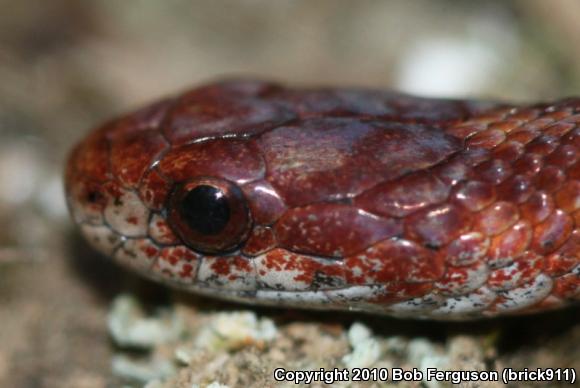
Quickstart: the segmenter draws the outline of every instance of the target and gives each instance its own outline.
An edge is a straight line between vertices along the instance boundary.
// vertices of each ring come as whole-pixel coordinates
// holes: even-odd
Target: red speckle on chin
[[[151,246],[147,246],[144,251],[147,257],[152,258],[156,256],[158,254],[159,250],[158,248]]]
[[[179,276],[183,278],[187,278],[191,277],[193,270],[193,266],[189,264],[184,264],[180,273],[179,272]]]
[[[514,288],[530,282],[540,274],[544,267],[544,261],[542,257],[532,252],[528,252],[519,257],[510,265],[491,272],[487,282],[488,286],[495,289]]]
[[[190,262],[196,260],[197,256],[188,249],[184,247],[179,246],[177,247],[170,247],[162,249],[160,256],[160,259],[168,261],[172,265],[176,265],[181,261]]]
[[[343,282],[344,278],[344,266],[341,260],[321,260],[309,256],[297,254],[283,249],[275,249],[265,254],[264,259],[264,265],[268,271],[260,270],[259,274],[263,276],[269,271],[283,272],[286,271],[299,273],[292,278],[296,282],[301,282],[307,284],[311,284],[315,281],[317,277],[331,278],[337,281]]]
[[[471,266],[455,267],[448,267],[444,275],[437,283],[437,288],[442,292],[453,295],[456,294],[465,293],[466,288],[471,292],[472,285],[469,284],[473,273],[476,273],[480,269],[481,263],[477,262]]]
[[[338,263],[331,264],[327,265],[313,260],[303,260],[300,267],[302,274],[295,277],[294,280],[300,282],[311,283],[314,279],[315,275],[323,275],[327,277],[344,277],[344,272],[343,267]]]
[[[217,274],[221,276],[228,276],[232,274],[232,272],[239,272],[246,273],[252,271],[252,266],[249,260],[243,257],[237,256],[233,256],[229,257],[224,257],[223,259],[217,258],[211,265],[211,269]]]

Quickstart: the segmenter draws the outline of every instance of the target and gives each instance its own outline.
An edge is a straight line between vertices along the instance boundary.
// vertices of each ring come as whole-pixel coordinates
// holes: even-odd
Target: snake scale
[[[268,81],[228,80],[204,85],[113,120],[93,131],[73,149],[66,168],[66,191],[69,208],[83,235],[95,248],[128,267],[165,284],[208,295],[248,303],[309,308],[360,311],[404,317],[447,320],[468,319],[541,311],[567,305],[580,300],[580,97],[526,106],[502,103],[420,98],[394,92],[351,88],[288,88]]]

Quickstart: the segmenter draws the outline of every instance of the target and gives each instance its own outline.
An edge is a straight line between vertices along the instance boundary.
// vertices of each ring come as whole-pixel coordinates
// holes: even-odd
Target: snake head
[[[578,280],[580,235],[577,225],[580,190],[578,161],[580,133],[571,103],[523,108],[459,101],[422,99],[389,92],[337,89],[292,90],[261,81],[228,81],[204,86],[108,122],[90,133],[72,152],[67,165],[66,189],[69,208],[84,237],[96,248],[125,266],[166,284],[204,294],[253,303],[368,311],[403,316],[440,318],[476,318],[529,309],[554,307],[574,298],[580,288]]]
[[[274,246],[270,224],[284,211],[285,205],[267,183],[261,181],[265,174],[264,160],[247,138],[293,118],[288,109],[261,101],[257,95],[278,86],[258,81],[235,81],[209,85],[184,94],[178,98],[167,99],[113,120],[96,129],[74,148],[67,163],[65,187],[69,209],[81,232],[93,247],[120,263],[145,275],[171,285],[234,299],[257,292],[256,267],[251,259]]]

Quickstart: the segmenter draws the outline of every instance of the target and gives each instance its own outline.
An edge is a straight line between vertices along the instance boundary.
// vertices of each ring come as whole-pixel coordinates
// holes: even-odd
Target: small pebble
[[[116,343],[123,347],[151,348],[157,345],[175,341],[185,332],[185,324],[183,319],[177,314],[168,309],[159,309],[155,312],[153,317],[146,317],[143,308],[135,298],[129,295],[119,295],[114,301],[108,319],[108,324],[109,332]]]
[[[351,348],[352,346],[353,351],[342,358],[342,362],[349,368],[362,368],[369,367],[376,363],[379,359],[381,354],[379,342],[374,337],[373,339],[371,330],[361,323],[355,322],[350,328],[347,335]]]
[[[232,313],[224,313],[218,314],[203,327],[201,329],[196,336],[194,342],[194,347],[198,348],[211,350],[226,349],[237,349],[249,344],[255,345],[259,346],[274,339],[277,334],[277,330],[272,320],[266,318],[258,319],[254,312],[234,312]]]

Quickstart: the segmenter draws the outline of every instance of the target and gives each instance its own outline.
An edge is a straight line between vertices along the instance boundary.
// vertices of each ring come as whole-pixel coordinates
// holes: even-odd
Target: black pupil
[[[206,185],[200,185],[187,193],[182,202],[182,213],[185,220],[191,228],[204,235],[212,235],[220,233],[226,226],[230,218],[230,207],[227,199],[222,191],[212,186]]]

